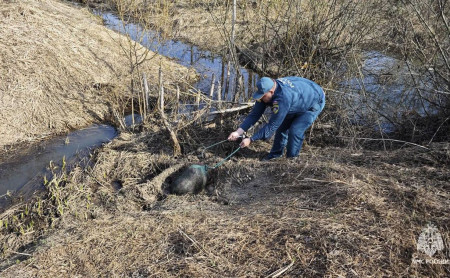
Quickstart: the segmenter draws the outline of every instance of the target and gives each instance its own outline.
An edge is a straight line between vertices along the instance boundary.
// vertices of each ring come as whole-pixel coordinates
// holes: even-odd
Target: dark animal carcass
[[[205,165],[191,165],[182,172],[176,179],[173,183],[171,187],[172,193],[180,195],[187,194],[196,194],[200,192],[205,188],[207,181],[207,169]]]

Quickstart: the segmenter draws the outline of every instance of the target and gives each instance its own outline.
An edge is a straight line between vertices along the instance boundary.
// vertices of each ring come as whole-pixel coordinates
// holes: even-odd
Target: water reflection
[[[392,122],[400,122],[400,118],[408,113],[416,113],[421,116],[433,114],[438,112],[432,100],[438,101],[439,96],[434,93],[436,89],[433,80],[433,72],[421,72],[412,65],[402,60],[391,57],[377,51],[368,51],[363,53],[361,70],[358,77],[353,76],[349,78],[341,83],[341,90],[348,93],[352,93],[351,101],[348,104],[349,108],[350,118],[363,125],[374,125],[375,129],[383,130],[385,132],[392,132],[396,128]],[[373,123],[366,122],[375,118],[377,119],[377,123]]]
[[[42,185],[44,175],[50,175],[48,168],[50,161],[61,167],[63,156],[68,163],[78,161],[89,154],[89,151],[100,146],[105,143],[110,141],[117,136],[117,131],[112,126],[95,124],[87,128],[72,132],[66,136],[62,136],[49,140],[38,145],[32,153],[22,157],[18,157],[12,161],[6,163],[0,164],[0,196],[5,194],[9,191],[16,191],[20,190],[21,194],[30,195]],[[0,205],[4,202],[5,198],[1,198]]]
[[[133,117],[134,119],[134,124],[136,125],[142,123],[142,119],[141,115],[134,113],[136,114],[131,114],[124,117],[124,122],[127,127],[131,127],[133,124]]]
[[[230,85],[225,87],[227,67],[227,61],[221,56],[210,52],[202,50],[195,46],[174,40],[166,40],[157,32],[150,30],[145,30],[137,24],[129,23],[124,25],[120,19],[115,15],[111,13],[102,13],[98,12],[102,17],[106,26],[123,34],[129,35],[131,39],[139,42],[151,50],[165,56],[176,59],[178,63],[188,67],[194,67],[201,77],[194,87],[205,93],[209,93],[213,74],[216,76],[215,81],[221,83],[222,93],[222,98],[232,102],[235,92],[236,84],[235,82],[237,70],[232,65],[230,68]],[[238,67],[242,77],[242,84],[240,101],[247,101],[250,97],[253,91],[255,81],[259,76],[252,71],[243,67]]]

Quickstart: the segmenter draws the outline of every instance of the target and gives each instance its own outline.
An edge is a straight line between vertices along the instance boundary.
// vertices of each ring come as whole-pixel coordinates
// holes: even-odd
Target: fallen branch
[[[231,109],[220,110],[212,112],[209,113],[208,116],[220,114],[224,114],[228,113],[235,112],[251,108],[255,105],[254,104],[250,104],[248,105],[239,107],[229,108]]]
[[[31,254],[19,252],[14,251],[10,250],[8,251],[14,254],[26,256],[33,256]]]

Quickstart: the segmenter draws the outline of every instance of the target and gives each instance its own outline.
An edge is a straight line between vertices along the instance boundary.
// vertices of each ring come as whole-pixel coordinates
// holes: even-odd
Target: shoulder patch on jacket
[[[273,103],[272,112],[275,114],[277,114],[279,110],[279,105],[277,101],[274,101]]]

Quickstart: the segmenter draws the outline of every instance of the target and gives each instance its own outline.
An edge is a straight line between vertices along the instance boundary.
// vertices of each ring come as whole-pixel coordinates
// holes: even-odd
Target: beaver
[[[202,191],[205,187],[208,179],[207,172],[207,167],[204,165],[192,165],[187,168],[176,178],[171,187],[171,192],[178,195],[189,194],[197,194]]]

